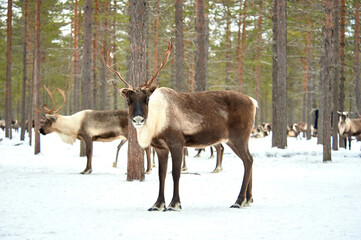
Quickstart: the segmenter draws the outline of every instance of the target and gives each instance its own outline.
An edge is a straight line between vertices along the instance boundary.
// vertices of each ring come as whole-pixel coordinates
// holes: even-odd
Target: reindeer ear
[[[130,93],[133,92],[134,92],[134,90],[126,88],[122,88],[124,89],[120,89],[121,94],[127,98],[128,98]]]
[[[148,90],[150,94],[150,95],[159,87],[157,86],[152,86],[151,87],[150,86]]]
[[[58,118],[54,115],[46,114],[46,118],[51,121],[55,122],[57,119]]]

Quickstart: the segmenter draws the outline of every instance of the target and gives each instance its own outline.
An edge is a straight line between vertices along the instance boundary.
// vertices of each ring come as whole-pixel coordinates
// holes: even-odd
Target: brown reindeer
[[[351,136],[355,136],[358,141],[361,140],[361,118],[357,119],[350,119],[348,116],[348,112],[339,112],[338,110],[339,117],[338,130],[342,140],[345,141],[345,149],[347,145],[347,139],[349,142],[349,150],[351,150]]]
[[[173,210],[181,210],[181,203],[179,193],[179,184],[184,146],[198,148],[223,143],[227,144],[244,163],[244,175],[241,190],[235,203],[231,208],[240,208],[253,202],[252,191],[252,172],[253,158],[249,151],[248,144],[252,128],[254,124],[257,101],[250,97],[233,91],[212,91],[183,93],[164,87],[151,86],[168,59],[173,46],[171,41],[169,45],[160,67],[154,76],[143,84],[135,89],[121,77],[119,73],[106,64],[109,69],[117,74],[120,79],[128,87],[119,89],[113,81],[113,85],[121,95],[127,99],[129,111],[129,117],[136,129],[138,142],[143,149],[149,146],[154,148],[157,154],[159,162],[159,194],[155,203],[148,211]],[[173,197],[168,207],[165,209],[165,201],[164,192],[169,152],[172,160]]]
[[[54,132],[56,132],[65,143],[73,144],[77,138],[85,143],[87,161],[86,168],[80,173],[85,174],[90,174],[92,171],[92,165],[93,141],[108,142],[118,139],[122,140],[118,147],[116,158],[117,161],[119,149],[124,143],[127,138],[128,132],[128,110],[124,109],[120,110],[100,111],[90,110],[83,110],[69,116],[64,116],[56,113],[65,105],[65,93],[59,89],[57,90],[62,94],[64,101],[63,105],[58,109],[54,111],[55,107],[51,109],[45,107],[46,113],[45,118],[42,122],[39,130],[41,134],[45,135]],[[150,155],[149,151],[147,151],[147,168],[146,173],[151,173]],[[56,104],[53,95],[55,90],[52,92],[47,89],[48,92],[56,107]]]

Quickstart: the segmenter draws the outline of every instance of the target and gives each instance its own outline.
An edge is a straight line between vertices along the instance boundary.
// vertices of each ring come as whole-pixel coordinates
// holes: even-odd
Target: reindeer
[[[356,135],[356,139],[359,140],[361,139],[361,119],[350,119],[348,116],[348,112],[339,112],[338,110],[339,118],[338,129],[341,137],[345,142],[345,149],[347,144],[347,138],[349,142],[349,150],[351,150],[351,137]]]
[[[50,109],[43,106],[46,111],[45,119],[41,123],[39,132],[44,135],[55,132],[59,135],[63,142],[70,144],[74,143],[76,139],[83,141],[85,144],[87,161],[86,168],[80,174],[90,174],[92,171],[92,165],[93,141],[108,142],[118,139],[122,140],[118,147],[116,158],[117,161],[119,149],[123,145],[127,138],[128,132],[128,112],[126,109],[105,111],[85,110],[81,111],[69,116],[64,116],[56,113],[65,106],[65,94],[63,90],[57,89],[63,97],[64,101],[62,106],[58,109],[54,111],[56,104],[53,96],[55,90],[52,92],[44,86],[51,98],[54,104],[54,108]],[[149,151],[147,151],[147,173],[151,173],[150,155]]]
[[[223,143],[227,144],[244,163],[244,175],[241,189],[237,199],[231,208],[240,208],[253,202],[252,191],[252,172],[253,158],[249,151],[248,144],[252,128],[254,124],[257,104],[256,100],[250,97],[234,91],[213,91],[182,93],[169,88],[152,86],[160,71],[167,62],[173,46],[173,41],[171,41],[163,57],[161,65],[152,78],[135,89],[121,77],[120,73],[113,69],[103,60],[109,70],[117,74],[118,78],[128,87],[119,89],[113,81],[114,88],[127,99],[130,119],[137,132],[137,138],[139,145],[143,148],[150,146],[154,148],[157,154],[159,163],[159,193],[156,202],[148,211],[181,211],[181,203],[179,193],[179,184],[184,146],[198,148]],[[173,197],[168,207],[166,207],[164,193],[166,173],[169,153],[171,154],[172,163],[173,191]]]

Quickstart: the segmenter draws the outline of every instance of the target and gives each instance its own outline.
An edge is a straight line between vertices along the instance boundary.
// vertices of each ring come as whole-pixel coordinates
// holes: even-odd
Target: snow
[[[89,175],[78,174],[85,168],[86,158],[79,158],[79,141],[72,145],[64,144],[56,134],[41,136],[41,154],[33,155],[34,148],[28,145],[28,140],[21,142],[15,131],[13,140],[6,139],[0,129],[0,231],[0,239],[158,239],[328,239],[361,239],[361,142],[353,142],[352,151],[343,149],[332,152],[332,163],[322,163],[322,146],[316,144],[317,140],[313,139],[309,141],[289,138],[286,151],[271,147],[271,137],[250,140],[250,151],[254,157],[253,178],[253,190],[254,202],[251,206],[240,209],[230,209],[239,193],[243,176],[243,164],[227,146],[224,150],[223,172],[211,174],[215,166],[215,158],[209,159],[209,148],[198,158],[193,157],[196,152],[192,149],[187,159],[188,174],[182,174],[180,184],[180,196],[183,209],[179,212],[148,212],[147,209],[153,205],[158,195],[158,184],[157,167],[142,181],[126,182],[126,159],[127,145],[122,147],[117,169],[112,167],[118,142],[104,143],[94,143],[93,173]],[[166,185],[166,203],[169,204],[172,196],[172,187],[171,164],[169,161]]]

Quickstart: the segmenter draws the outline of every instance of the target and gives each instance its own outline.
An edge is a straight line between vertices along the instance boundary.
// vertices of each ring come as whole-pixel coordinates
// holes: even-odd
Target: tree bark
[[[23,75],[22,88],[21,109],[21,117],[22,115],[21,124],[21,129],[20,140],[24,142],[25,136],[25,131],[27,127],[25,123],[27,118],[26,109],[26,91],[27,85],[26,87],[27,77],[27,28],[28,22],[27,24],[28,14],[28,0],[25,0],[24,11],[24,24],[23,53]]]
[[[146,53],[147,17],[147,4],[145,0],[130,0],[129,9],[130,20],[129,25],[130,51],[130,57],[128,66],[129,68],[128,73],[130,78],[128,82],[135,88],[136,88],[145,81],[146,77],[147,56]],[[145,176],[144,167],[144,153],[137,141],[137,135],[130,119],[128,122],[128,156],[127,177],[127,181],[138,180],[143,181]]]
[[[274,23],[277,26],[275,27],[276,33],[276,52],[275,50],[276,55],[274,59],[277,63],[275,68],[273,70],[273,74],[275,85],[271,88],[275,88],[272,95],[273,99],[272,103],[273,114],[274,115],[273,120],[272,126],[276,126],[276,132],[273,133],[272,138],[272,146],[277,148],[283,149],[287,147],[287,88],[286,90],[287,83],[286,79],[287,69],[287,58],[286,60],[287,55],[286,51],[287,41],[287,35],[286,0],[274,0],[275,15]]]
[[[176,90],[179,91],[183,92],[187,89],[185,88],[184,67],[184,45],[183,40],[184,42],[183,25],[183,0],[176,0],[175,3],[175,22],[176,26],[175,31],[175,41],[176,47],[175,45],[176,55]]]
[[[41,31],[40,24],[40,14],[41,0],[37,0],[36,3],[36,16],[35,37],[35,55],[34,70],[35,94],[35,107],[40,110],[40,55],[40,35]],[[35,135],[35,140],[34,153],[36,154],[40,153],[40,135],[39,131],[40,125],[40,116],[39,112],[35,111],[35,127],[34,131]]]
[[[261,61],[260,63],[261,58],[261,54],[262,36],[262,1],[259,1],[258,18],[258,28],[257,41],[256,60],[256,89],[255,98],[258,102],[260,100],[259,97],[260,88],[261,74]],[[259,112],[263,111],[262,110],[260,111],[256,111],[255,127],[257,125],[258,113]],[[263,122],[263,117],[261,117],[261,118]]]
[[[243,13],[242,32],[242,37],[241,46],[240,57],[239,76],[239,91],[242,92],[243,80],[244,61],[245,44],[246,38],[246,21],[247,13],[246,15],[247,5],[247,0],[244,0],[243,9]]]
[[[332,110],[333,108],[332,121],[332,149],[334,150],[338,150],[338,113],[337,115],[338,107],[338,89],[339,69],[339,65],[338,67],[339,60],[339,56],[338,51],[339,53],[339,0],[333,0],[333,29],[332,41],[333,61],[332,66],[333,64],[332,81],[332,92],[333,90],[332,99],[333,105]]]
[[[80,103],[79,94],[80,88],[79,69],[78,64],[79,66],[79,56],[78,41],[79,35],[78,14],[78,0],[75,0],[74,7],[74,32],[73,59],[74,57],[73,64],[73,84],[74,82],[73,99],[72,109],[75,113],[76,112],[80,110],[79,101]]]
[[[333,63],[333,51],[332,47],[333,25],[333,0],[325,0],[325,11],[326,15],[325,20],[325,32],[324,51],[325,55],[324,64],[324,71],[322,84],[323,90],[323,135],[323,162],[331,161],[331,145],[330,117],[331,114],[330,109],[330,91]]]
[[[12,117],[11,112],[12,108],[11,99],[11,76],[12,54],[12,0],[8,0],[7,22],[7,41],[6,60],[7,58],[6,65],[6,81],[5,102],[5,137],[12,139],[12,132],[11,125]]]
[[[226,61],[226,78],[225,89],[228,90],[232,89],[231,82],[231,50],[231,33],[230,28],[231,22],[230,9],[226,1],[226,40],[225,38],[226,46],[226,57],[225,55]]]
[[[360,15],[360,3],[356,0],[355,1],[355,51],[355,68],[354,66],[355,72],[355,85],[356,105],[358,113],[359,114],[361,114],[361,99],[360,78],[360,21],[359,23]]]
[[[306,110],[307,122],[307,131],[306,135],[308,140],[312,139],[311,138],[311,134],[312,116],[312,94],[313,96],[312,89],[312,80],[313,82],[312,73],[312,34],[311,29],[312,31],[312,25],[310,16],[310,12],[308,15],[307,13],[307,35],[306,39],[307,45],[307,106]],[[308,3],[311,4],[311,0],[308,0]]]
[[[345,0],[341,0],[340,9],[340,73],[339,94],[339,111],[345,111],[345,80],[346,82],[345,75],[345,66],[346,68],[345,61],[345,31],[346,15],[346,11]],[[344,140],[339,142],[340,147],[346,148]]]
[[[206,49],[206,34],[205,13],[204,0],[196,0],[196,39],[197,37],[196,44],[196,54],[195,59],[196,57],[195,70],[195,91],[206,91],[206,66],[207,62]]]

